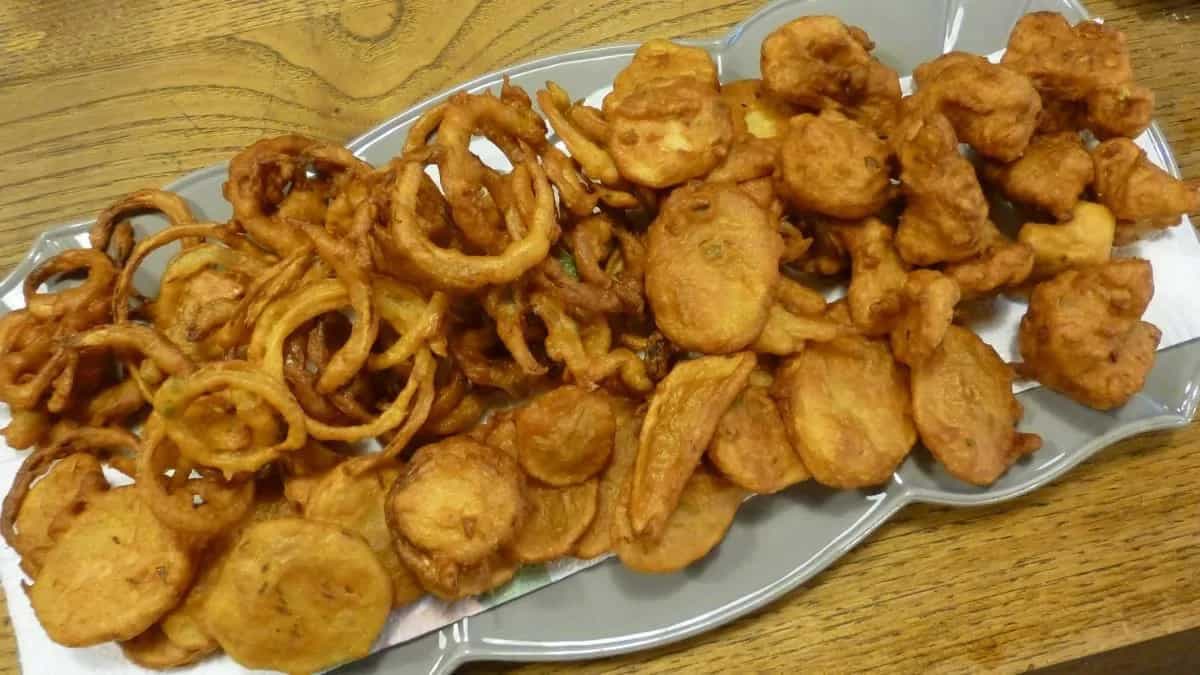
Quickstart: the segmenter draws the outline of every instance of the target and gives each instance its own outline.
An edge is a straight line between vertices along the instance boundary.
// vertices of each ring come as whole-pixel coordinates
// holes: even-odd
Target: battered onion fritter
[[[705,184],[689,185],[675,190],[662,206],[657,218],[650,226],[647,241],[646,293],[660,331],[681,348],[710,354],[731,353],[749,346],[763,329],[779,273],[778,264],[784,246],[776,223],[769,213],[733,184]]]
[[[1019,342],[1023,362],[1018,371],[1086,406],[1101,410],[1108,410],[1122,406],[1142,388],[1155,359],[1155,351],[1161,336],[1159,328],[1140,320],[1153,295],[1153,280],[1150,262],[1139,259],[1117,259],[1098,265],[1066,271],[1036,287],[1020,327]]]
[[[812,212],[847,220],[865,218],[879,212],[891,197],[889,147],[870,130],[837,112],[826,110],[818,116],[806,114],[793,118],[790,122],[780,150],[780,184],[784,195],[795,209],[804,212]]]
[[[950,326],[939,346],[930,356],[912,369],[911,380],[914,418],[921,441],[945,467],[950,474],[972,484],[986,486],[996,481],[1015,460],[1041,447],[1041,438],[1035,435],[1016,432],[1014,427],[1024,413],[1012,390],[1013,373],[994,350],[970,330],[956,326]]]
[[[1095,166],[1079,135],[1074,132],[1069,131],[1033,137],[1023,157],[1009,164],[989,162],[983,166],[983,178],[999,187],[1005,196],[1013,201],[1045,211],[1060,220],[1067,220],[1084,191],[1092,184],[1095,176]]]

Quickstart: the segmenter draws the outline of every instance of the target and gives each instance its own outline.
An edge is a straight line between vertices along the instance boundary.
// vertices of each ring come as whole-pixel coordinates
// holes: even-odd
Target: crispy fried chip
[[[295,518],[282,518],[258,523],[248,528],[234,546],[207,601],[208,626],[224,650],[242,666],[297,673],[312,672],[367,655],[391,609],[392,585],[386,570],[364,540],[332,524]]]
[[[550,485],[565,486],[582,482],[598,474],[607,465],[612,451],[616,420],[607,396],[574,386],[564,386],[542,395],[517,411],[515,425],[517,456],[522,468],[530,475]]]

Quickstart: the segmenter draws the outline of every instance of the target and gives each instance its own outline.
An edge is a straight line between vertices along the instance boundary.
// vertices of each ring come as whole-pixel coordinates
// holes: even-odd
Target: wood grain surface
[[[716,35],[758,8],[759,0],[572,0],[240,1],[61,0],[0,3],[0,261],[5,271],[24,255],[33,237],[48,226],[92,215],[119,195],[140,187],[158,185],[221,160],[263,135],[294,131],[342,142],[440,89],[514,62],[600,43],[667,37]],[[912,506],[816,580],[765,610],[714,632],[656,651],[580,665],[581,672],[877,671],[896,672],[1020,671],[1055,664],[1200,627],[1200,425],[1177,432],[1154,434],[1119,444],[1037,493],[1004,505],[970,510]],[[1158,92],[1158,116],[1188,178],[1200,177],[1200,5],[1184,0],[1093,0],[1090,8],[1128,32],[1140,80]],[[7,617],[0,628],[0,674],[20,671]],[[517,666],[522,673],[556,672],[562,665]],[[512,668],[493,664],[471,667],[478,672]]]

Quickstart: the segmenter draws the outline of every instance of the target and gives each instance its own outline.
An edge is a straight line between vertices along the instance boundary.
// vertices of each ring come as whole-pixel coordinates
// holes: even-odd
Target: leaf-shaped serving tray
[[[888,484],[875,491],[832,491],[810,483],[771,498],[748,500],[721,546],[711,556],[681,573],[667,576],[639,575],[609,561],[508,603],[343,668],[341,672],[442,673],[470,660],[568,660],[619,654],[680,640],[730,621],[775,600],[830,565],[908,503],[921,502],[964,506],[990,504],[1017,497],[1052,481],[1107,446],[1134,434],[1189,424],[1197,405],[1200,340],[1162,350],[1144,391],[1123,408],[1109,414],[1086,409],[1042,388],[1019,394],[1026,412],[1021,429],[1041,434],[1045,446],[988,489],[969,486],[950,477],[923,452],[915,452]],[[1073,22],[1088,17],[1084,7],[1070,0],[782,0],[769,4],[719,40],[690,42],[710,50],[718,63],[723,81],[758,76],[760,42],[776,26],[803,14],[832,14],[867,30],[878,45],[876,54],[902,74],[953,48],[987,55],[1003,48],[1013,23],[1027,11],[1056,10]],[[380,165],[399,153],[410,125],[426,110],[456,92],[497,88],[504,76],[532,91],[552,78],[577,98],[602,90],[629,61],[637,45],[620,45],[580,50],[491,73],[417,105],[349,143],[358,156]],[[36,264],[62,250],[86,245],[87,222],[53,228],[39,237],[29,255],[0,287],[0,302],[10,308],[21,307],[20,282]],[[188,199],[203,218],[225,221],[232,213],[220,193],[227,169],[218,165],[189,175],[167,187]],[[1179,173],[1160,129],[1152,127],[1149,153],[1155,162]],[[167,260],[148,260],[140,284],[150,286]],[[137,226],[154,229],[152,220]]]

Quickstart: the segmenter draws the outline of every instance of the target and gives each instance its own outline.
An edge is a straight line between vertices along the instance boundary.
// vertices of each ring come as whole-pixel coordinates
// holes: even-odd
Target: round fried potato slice
[[[783,242],[776,219],[736,185],[700,183],[679,188],[670,195],[647,232],[646,292],[660,331],[680,348],[707,354],[727,354],[746,348],[760,335],[767,321],[774,290],[779,280],[779,261],[783,253]]]
[[[1012,391],[1013,373],[993,348],[968,329],[953,325],[947,331],[939,347],[912,371],[912,388],[914,419],[922,442],[953,476],[970,483],[985,486],[994,482],[1019,458],[1039,448],[1042,440],[1037,435],[1016,432],[1015,426],[1024,413]]]
[[[812,343],[803,352],[787,361],[779,371],[773,393],[780,405],[790,438],[806,466],[819,483],[836,488],[870,487],[885,482],[910,451],[917,438],[912,419],[908,376],[893,357],[886,343],[849,335],[827,343]]]
[[[226,560],[207,604],[208,626],[224,650],[242,666],[298,673],[316,671],[367,655],[391,609],[392,579],[364,539],[333,524],[295,518],[282,518],[256,523],[245,530]]]
[[[166,636],[159,624],[155,625],[134,638],[119,643],[122,653],[132,662],[143,667],[156,670],[164,670],[194,663],[207,655],[211,651],[192,651],[174,643]]]
[[[618,506],[613,524],[615,529],[613,536],[616,552],[623,565],[633,570],[650,573],[667,573],[677,571],[706,556],[721,540],[732,523],[738,509],[748,492],[702,467],[691,475],[681,495],[678,506],[669,518],[661,536],[656,540],[638,536],[633,533],[626,504],[623,500]]]
[[[56,535],[61,534],[75,517],[73,508],[90,496],[108,489],[109,485],[103,475],[101,463],[92,454],[78,453],[66,457],[53,465],[49,472],[31,488],[22,503],[15,522],[16,534],[13,546],[22,556],[22,568],[33,577],[43,564],[45,556],[56,541]]]
[[[542,563],[567,555],[594,520],[597,510],[599,480],[594,478],[575,485],[564,487],[555,487],[532,483],[527,486],[526,497],[529,509],[526,519],[508,549],[517,560],[524,563]]]
[[[679,45],[664,39],[651,39],[642,44],[636,51],[630,64],[614,77],[612,90],[605,98],[602,104],[604,114],[611,115],[617,106],[644,83],[657,78],[672,77],[690,78],[715,91],[718,86],[718,70],[710,54],[702,48]]]
[[[392,544],[392,536],[387,524],[384,509],[386,495],[400,474],[400,467],[384,467],[362,471],[372,464],[373,456],[368,455],[349,460],[330,471],[314,488],[305,509],[305,516],[311,519],[331,522],[358,534],[364,538],[392,578],[394,591],[393,606],[398,607],[412,603],[423,595],[424,591],[413,575],[400,560]]]
[[[637,413],[636,403],[625,399],[612,399],[616,428],[612,457],[608,466],[600,477],[596,511],[596,515],[588,529],[575,544],[574,556],[583,559],[593,558],[612,551],[612,524],[622,492],[632,473],[638,451],[638,443],[643,417]]]
[[[186,591],[193,575],[193,565],[188,551],[177,536],[160,523],[131,486],[94,494],[87,501],[81,514],[47,554],[36,581],[29,591],[31,604],[42,626],[54,641],[66,646],[87,646],[113,640],[129,640],[143,633],[175,605]]]
[[[716,88],[690,77],[668,77],[649,80],[621,100],[611,111],[608,147],[621,176],[632,183],[653,188],[667,188],[707,174],[726,156],[733,138],[733,123],[729,108],[719,97]]]
[[[598,392],[591,392],[577,386],[564,386],[545,393],[515,413],[515,432],[517,456],[521,466],[529,475],[551,486],[566,486],[582,482],[598,474],[609,463],[615,431],[615,419],[608,397]]]
[[[771,494],[808,479],[810,474],[788,438],[785,426],[777,406],[765,386],[749,386],[733,403],[721,418],[707,452],[710,462],[730,481],[748,490],[761,494]]]

